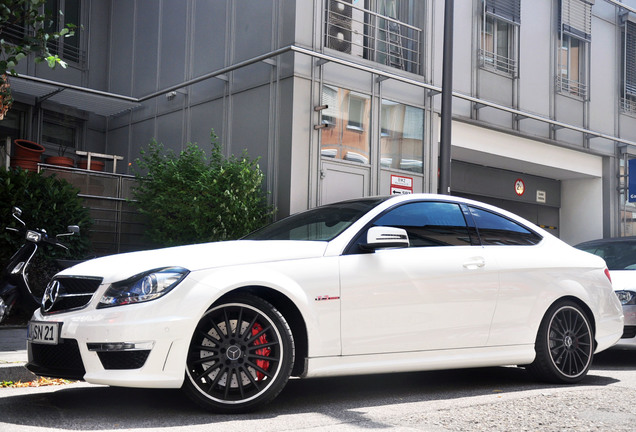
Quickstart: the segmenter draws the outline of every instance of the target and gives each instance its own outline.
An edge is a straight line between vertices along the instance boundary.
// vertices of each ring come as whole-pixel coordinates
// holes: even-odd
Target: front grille
[[[622,337],[623,338],[632,338],[636,337],[636,326],[626,326],[624,327],[624,331]]]
[[[111,370],[140,369],[144,365],[149,355],[150,350],[132,350],[130,351],[105,351],[97,352],[99,358],[103,365],[104,369]]]
[[[93,295],[102,282],[102,278],[71,277],[59,277],[52,280],[49,286],[57,282],[59,286],[54,296],[47,297],[48,287],[44,297],[42,311],[44,315],[61,312],[84,307],[89,303]]]
[[[40,344],[28,342],[28,362],[26,366],[29,370],[37,375],[58,378],[81,380],[86,372],[81,357],[77,341],[73,339],[61,339],[57,345]]]

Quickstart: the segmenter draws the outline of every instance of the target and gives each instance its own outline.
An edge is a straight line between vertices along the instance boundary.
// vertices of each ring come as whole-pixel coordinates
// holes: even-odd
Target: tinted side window
[[[500,215],[481,209],[470,207],[470,211],[475,222],[481,241],[483,245],[533,245],[539,243],[542,239],[539,235],[531,231],[515,222]]]
[[[470,238],[464,217],[459,205],[453,203],[435,202],[417,202],[406,204],[391,210],[377,219],[373,226],[389,226],[402,228],[406,230],[412,247],[436,246],[465,246],[471,244]]]

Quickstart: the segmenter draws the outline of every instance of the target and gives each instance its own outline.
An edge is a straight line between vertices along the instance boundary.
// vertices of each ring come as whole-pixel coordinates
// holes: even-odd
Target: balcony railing
[[[63,59],[78,64],[81,68],[85,68],[86,56],[86,52],[68,43],[64,43],[63,38],[62,41],[53,40],[47,41],[47,47],[52,54],[57,54]],[[33,36],[34,34],[33,30],[18,24],[10,24],[3,28],[3,38],[8,42],[17,44],[21,43],[25,35]]]
[[[513,77],[517,77],[517,63],[514,59],[504,56],[482,49],[480,49],[479,52],[480,67],[491,70],[500,72]]]
[[[59,167],[40,163],[40,169],[44,176],[54,175],[69,182],[79,190],[78,196],[83,199],[83,206],[89,210],[93,225],[89,232],[82,234],[90,236],[92,251],[95,255],[102,255],[146,249],[153,247],[144,236],[146,228],[145,218],[141,215],[133,203],[133,195],[132,190],[136,185],[137,180],[133,176],[85,170],[81,169]]]
[[[624,97],[620,98],[620,104],[621,112],[632,115],[636,115],[636,96],[632,96],[628,97]]]
[[[582,82],[575,80],[568,79],[562,76],[556,76],[556,88],[560,93],[567,94],[585,99],[587,96],[588,89],[586,84]]]
[[[422,30],[404,22],[352,4],[350,0],[330,0],[326,2],[325,21],[326,25],[325,34],[325,47],[413,73],[419,74],[421,57],[420,51]]]

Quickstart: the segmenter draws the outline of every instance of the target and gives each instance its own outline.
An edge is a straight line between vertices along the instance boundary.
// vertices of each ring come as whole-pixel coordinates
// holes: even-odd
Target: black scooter
[[[31,289],[28,278],[28,268],[38,249],[38,245],[45,243],[68,250],[68,248],[57,239],[61,237],[79,234],[80,230],[78,225],[67,226],[68,232],[51,237],[47,234],[46,230],[37,228],[33,230],[27,229],[26,224],[20,218],[23,212],[17,207],[13,207],[12,215],[23,226],[19,228],[6,227],[6,230],[15,232],[23,236],[25,242],[11,258],[0,274],[0,323],[15,309],[20,308],[30,315],[40,306],[43,293],[41,289]],[[64,260],[56,260],[60,270],[68,266],[63,264]]]

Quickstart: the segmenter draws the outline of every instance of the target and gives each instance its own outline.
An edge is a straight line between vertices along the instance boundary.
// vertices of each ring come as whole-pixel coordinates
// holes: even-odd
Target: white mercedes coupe
[[[217,242],[107,256],[79,264],[56,275],[48,285],[42,303],[29,324],[27,367],[37,375],[85,380],[90,383],[145,388],[182,388],[194,401],[210,411],[227,413],[254,410],[275,399],[291,376],[303,378],[505,365],[520,365],[543,381],[572,384],[585,378],[595,354],[614,345],[623,333],[623,311],[611,284],[604,260],[573,248],[538,227],[510,213],[482,203],[449,196],[416,194],[356,199],[327,205],[290,216],[236,241]]]

